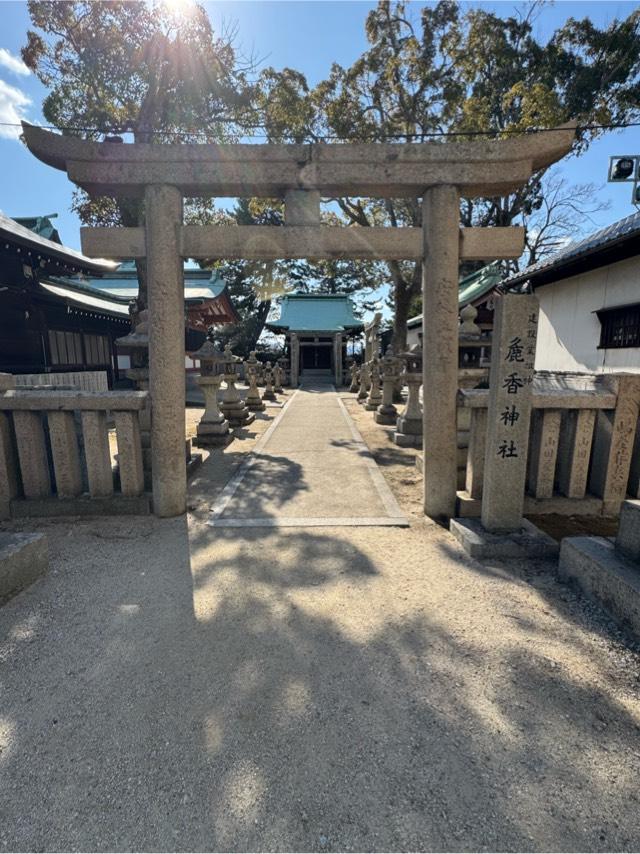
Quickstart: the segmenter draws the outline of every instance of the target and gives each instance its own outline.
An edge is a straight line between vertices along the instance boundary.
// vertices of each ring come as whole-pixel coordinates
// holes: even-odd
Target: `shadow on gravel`
[[[545,600],[548,607],[566,622],[561,624],[566,627],[566,623],[575,623],[587,627],[589,631],[605,639],[622,644],[631,651],[640,652],[640,639],[622,627],[610,617],[600,603],[584,594],[576,585],[560,581],[558,574],[558,560],[550,558],[545,559],[481,561],[469,558],[454,541],[437,543],[439,550],[452,559],[457,559],[464,568],[480,575],[502,580],[508,584],[521,583],[535,588]],[[574,646],[587,649],[579,636],[574,636],[571,641]],[[564,636],[558,628],[558,638]],[[533,631],[533,623],[528,628]],[[637,680],[640,684],[640,672]]]
[[[57,572],[0,611],[2,690],[0,713],[0,847],[4,850],[376,850],[638,850],[637,778],[620,766],[612,777],[606,753],[638,744],[636,724],[620,702],[599,695],[594,718],[585,708],[593,690],[522,646],[489,667],[488,647],[471,644],[434,610],[388,616],[370,597],[380,571],[344,531],[221,529],[188,533],[185,519],[153,520],[129,524],[131,536],[124,536],[119,522],[81,523],[71,535],[54,542]]]

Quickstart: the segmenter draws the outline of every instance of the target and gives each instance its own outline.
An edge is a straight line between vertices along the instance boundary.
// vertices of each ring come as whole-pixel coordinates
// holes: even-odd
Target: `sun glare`
[[[189,15],[193,8],[194,4],[194,0],[162,0],[161,6],[162,4],[174,17],[183,17]]]

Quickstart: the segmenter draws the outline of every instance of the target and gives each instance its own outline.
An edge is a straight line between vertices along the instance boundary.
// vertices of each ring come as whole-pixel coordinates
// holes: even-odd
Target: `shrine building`
[[[284,334],[286,338],[286,347],[291,363],[291,384],[296,386],[301,376],[331,376],[338,387],[343,383],[347,354],[347,340],[359,337],[365,325],[355,317],[353,301],[347,295],[294,293],[285,296],[282,302],[280,319],[265,324],[275,334]]]
[[[129,368],[129,357],[118,352],[116,341],[131,329],[129,306],[138,293],[137,271],[133,262],[118,263],[88,257],[62,244],[53,220],[55,215],[11,219],[0,213],[0,370],[14,374],[19,383],[66,382],[88,390],[105,390],[124,381],[124,369]],[[184,281],[185,347],[187,352],[200,346],[208,327],[237,322],[239,318],[224,282],[217,274],[185,262]],[[190,358],[184,363],[187,371],[198,368]]]

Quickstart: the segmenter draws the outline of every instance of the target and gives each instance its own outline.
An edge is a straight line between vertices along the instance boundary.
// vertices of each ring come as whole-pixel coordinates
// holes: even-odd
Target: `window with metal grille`
[[[640,347],[640,303],[608,309],[602,309],[596,312],[601,324],[601,332],[599,349],[612,349]]]

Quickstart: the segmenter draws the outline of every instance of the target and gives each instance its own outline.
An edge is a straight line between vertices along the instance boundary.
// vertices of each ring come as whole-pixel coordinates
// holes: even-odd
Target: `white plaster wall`
[[[407,348],[411,349],[414,345],[422,343],[422,323],[418,326],[410,327],[407,328]]]
[[[640,301],[640,256],[629,259],[551,284],[539,287],[536,291],[540,304],[540,316],[535,366],[536,370],[590,372],[602,373],[622,370],[640,373],[640,348],[631,348],[599,350],[600,323],[594,311]]]

